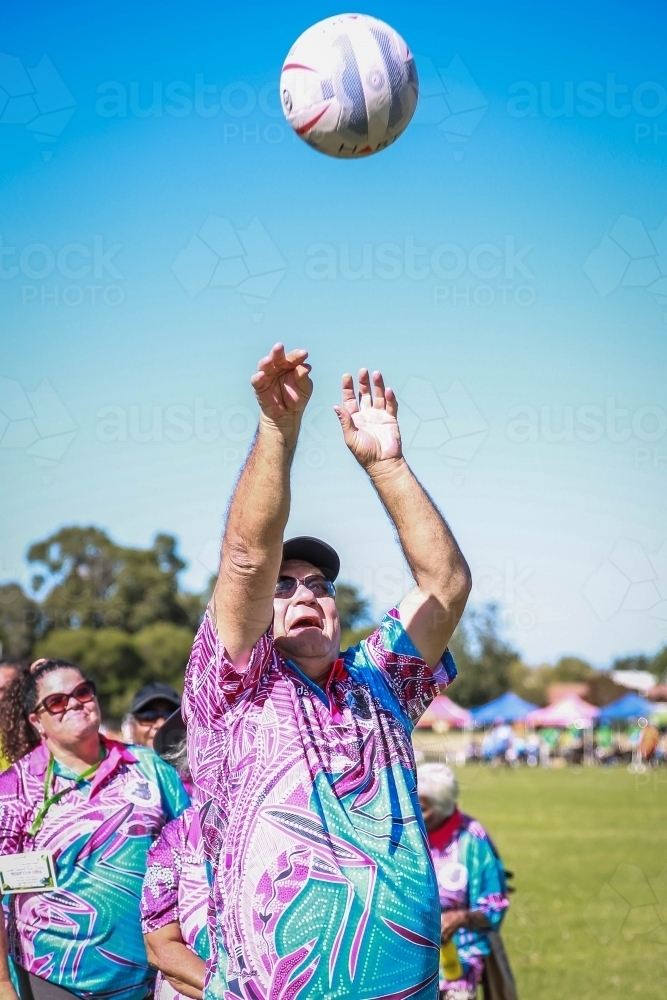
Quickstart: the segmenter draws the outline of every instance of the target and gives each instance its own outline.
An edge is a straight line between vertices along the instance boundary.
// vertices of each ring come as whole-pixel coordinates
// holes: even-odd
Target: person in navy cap
[[[129,743],[152,747],[156,733],[164,723],[181,705],[181,697],[175,689],[161,682],[151,682],[139,690],[133,697],[129,712],[123,720],[122,731],[124,740]]]

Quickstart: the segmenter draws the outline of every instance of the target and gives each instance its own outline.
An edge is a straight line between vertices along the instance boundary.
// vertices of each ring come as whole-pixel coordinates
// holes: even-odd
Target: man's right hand
[[[252,376],[251,380],[261,411],[261,424],[273,426],[279,430],[287,446],[291,451],[296,445],[302,415],[312,393],[313,387],[309,374],[312,367],[306,363],[308,352],[302,349],[296,349],[286,354],[282,344],[278,342],[267,356],[261,359],[258,365],[258,372]]]

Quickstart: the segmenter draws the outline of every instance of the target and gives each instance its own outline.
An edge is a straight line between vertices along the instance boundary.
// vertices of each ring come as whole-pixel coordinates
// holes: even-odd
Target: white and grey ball
[[[319,151],[338,158],[351,158],[369,155],[384,149],[398,138],[410,122],[418,101],[418,79],[413,57],[406,43],[396,31],[382,21],[366,15],[344,14],[323,20],[305,31],[290,49],[282,69],[280,84],[281,100],[286,118],[300,137]]]

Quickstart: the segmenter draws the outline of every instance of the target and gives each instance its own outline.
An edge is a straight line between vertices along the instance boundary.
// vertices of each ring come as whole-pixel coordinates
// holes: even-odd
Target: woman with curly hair
[[[0,662],[0,703],[16,678],[21,670],[20,664],[2,659]],[[0,727],[0,772],[4,771],[10,766],[12,761],[9,759],[4,750],[4,740],[2,736],[2,730]]]
[[[154,974],[148,963],[141,934],[139,899],[148,850],[166,822],[180,815],[189,800],[176,771],[146,747],[129,747],[100,735],[100,713],[94,685],[75,665],[61,659],[39,660],[15,679],[0,705],[3,748],[13,765],[0,776],[0,855],[11,856],[14,873],[9,911],[9,944],[0,918],[0,1000],[17,1000],[9,974],[7,956],[9,950],[17,969],[21,1000],[55,1000],[73,995],[89,998],[97,995],[120,1000],[144,1000],[152,993]],[[26,876],[42,864],[51,876],[38,886]],[[15,863],[25,856],[23,874],[16,875]]]

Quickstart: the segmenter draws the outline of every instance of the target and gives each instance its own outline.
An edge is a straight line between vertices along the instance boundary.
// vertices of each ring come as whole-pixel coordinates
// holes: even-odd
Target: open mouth
[[[322,624],[319,618],[316,614],[312,613],[313,614],[302,614],[295,618],[289,625],[289,632],[300,631],[307,628],[316,628],[320,630],[322,629]]]

